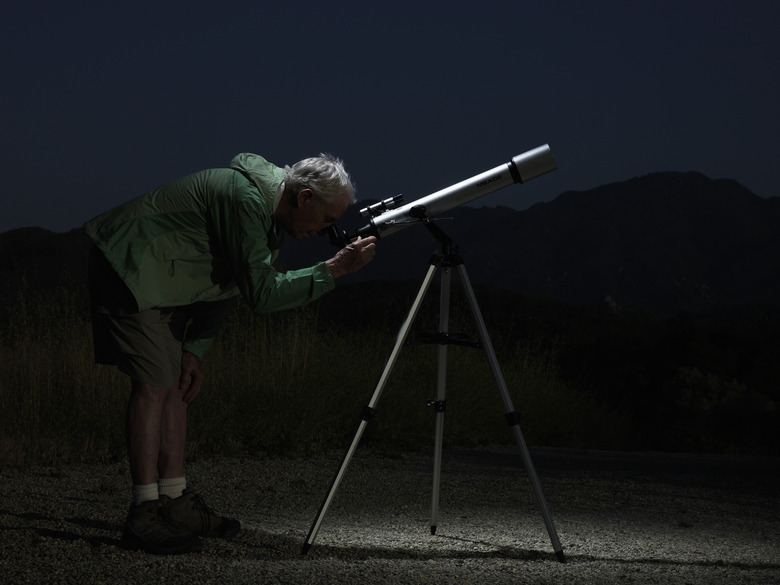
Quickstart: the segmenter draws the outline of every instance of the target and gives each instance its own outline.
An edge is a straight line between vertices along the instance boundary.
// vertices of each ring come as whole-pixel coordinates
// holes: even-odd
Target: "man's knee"
[[[164,404],[167,400],[171,390],[174,386],[178,387],[176,383],[172,383],[170,387],[166,388],[155,386],[132,378],[131,385],[131,400],[137,400],[154,403]]]

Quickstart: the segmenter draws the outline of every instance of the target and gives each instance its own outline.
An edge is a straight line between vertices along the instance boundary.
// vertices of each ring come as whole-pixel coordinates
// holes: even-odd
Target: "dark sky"
[[[61,232],[163,182],[203,168],[225,166],[237,152],[254,151],[282,166],[326,150],[344,159],[357,184],[359,198],[382,198],[401,193],[410,201],[508,161],[514,155],[549,142],[560,169],[525,185],[510,187],[476,201],[475,205],[526,207],[569,190],[581,190],[661,170],[699,171],[713,178],[734,178],[761,196],[780,196],[780,2],[772,0],[462,1],[259,2],[27,0],[5,8],[0,23],[0,58],[2,65],[2,208],[0,232],[30,224]]]

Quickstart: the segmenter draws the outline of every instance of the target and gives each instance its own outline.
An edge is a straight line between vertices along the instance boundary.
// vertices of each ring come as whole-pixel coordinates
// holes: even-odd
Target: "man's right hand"
[[[332,258],[326,261],[326,263],[334,279],[347,274],[357,271],[371,261],[376,253],[376,236],[371,236],[364,238],[359,238],[342,249]]]
[[[182,400],[188,404],[196,397],[200,390],[204,375],[201,367],[200,360],[197,356],[184,350],[181,361],[182,366],[179,384],[179,388],[182,392]]]

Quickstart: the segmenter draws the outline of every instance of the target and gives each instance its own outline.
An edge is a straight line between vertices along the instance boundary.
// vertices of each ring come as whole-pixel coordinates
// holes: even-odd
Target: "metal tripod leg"
[[[430,529],[432,536],[437,531],[440,483],[445,405],[448,345],[446,339],[449,332],[449,318],[451,271],[449,266],[444,265],[441,271],[440,311],[439,324],[439,335],[445,337],[440,342],[438,350],[437,389],[436,400],[432,403],[436,409],[433,482],[432,491]]]
[[[519,445],[523,462],[531,481],[532,487],[555,552],[559,561],[565,562],[565,557],[526,444],[519,425],[519,417],[514,408],[465,268],[461,262],[455,262],[480,336],[480,341],[485,352],[505,410],[507,420]],[[438,266],[433,260],[407,317],[399,331],[396,342],[369,403],[364,409],[358,428],[331,485],[329,492],[324,500],[307,536],[302,552],[306,554],[313,544],[322,521],[337,491],[367,425],[405,342]],[[446,378],[447,342],[448,335],[451,274],[449,268],[450,264],[445,264],[442,275],[440,326],[441,333],[439,355],[439,363],[436,405],[436,436],[433,489],[431,516],[431,534],[435,533],[438,517],[441,459]]]
[[[313,523],[303,546],[302,554],[306,554],[311,547],[319,530],[322,521],[336,493],[368,423],[374,412],[379,399],[406,339],[438,266],[432,264],[429,269],[406,319],[402,325],[397,336],[396,342],[369,402],[364,409],[358,428],[339,468],[332,482],[329,492],[325,498]]]
[[[479,332],[480,340],[484,349],[506,413],[507,420],[512,429],[521,452],[522,459],[529,476],[538,505],[542,513],[543,519],[557,557],[559,561],[565,562],[565,557],[542,490],[519,424],[519,419],[510,397],[491,342],[466,271],[465,266],[459,264],[457,268],[474,318]]]

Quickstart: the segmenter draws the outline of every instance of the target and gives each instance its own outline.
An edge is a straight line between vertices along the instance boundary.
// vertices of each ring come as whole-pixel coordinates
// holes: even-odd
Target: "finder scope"
[[[343,247],[354,241],[359,237],[375,236],[379,238],[386,237],[409,226],[423,221],[501,189],[514,183],[523,183],[557,169],[550,147],[546,144],[515,156],[508,162],[414,201],[398,207],[404,201],[400,195],[378,202],[359,211],[362,217],[371,217],[370,222],[350,235],[333,225],[329,231],[331,243]]]

